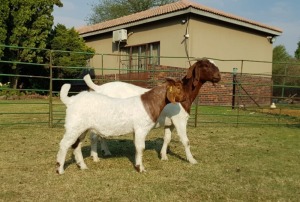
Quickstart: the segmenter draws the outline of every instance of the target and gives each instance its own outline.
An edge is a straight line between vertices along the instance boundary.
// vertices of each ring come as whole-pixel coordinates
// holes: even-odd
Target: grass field
[[[142,174],[136,172],[133,167],[135,151],[131,134],[107,141],[112,153],[111,157],[102,157],[100,162],[94,163],[89,156],[90,150],[90,141],[87,137],[83,146],[84,157],[89,169],[83,171],[78,169],[73,158],[71,149],[67,156],[65,174],[58,176],[55,172],[56,156],[61,138],[64,132],[62,125],[64,117],[64,107],[56,99],[54,107],[55,128],[48,128],[48,122],[49,114],[47,100],[18,100],[14,101],[1,101],[0,110],[0,181],[0,201],[299,201],[300,195],[300,132],[298,116],[286,117],[253,110],[237,111],[222,107],[200,107],[201,114],[197,129],[189,126],[188,131],[192,152],[199,163],[191,166],[185,159],[185,153],[178,137],[174,134],[170,146],[169,161],[161,161],[158,156],[163,140],[163,129],[155,129],[148,135],[144,155],[144,162],[147,172]],[[248,123],[258,122],[262,125],[242,124],[232,128],[239,112]],[[280,123],[292,123],[294,127],[273,125],[264,125],[264,123],[278,122],[280,117]],[[210,122],[223,122],[223,124],[214,124]],[[18,125],[13,125],[9,123],[23,123]]]
[[[134,155],[134,147],[131,134],[107,141],[113,156],[104,158],[95,164],[89,156],[90,148],[90,141],[87,137],[82,148],[89,170],[78,170],[70,150],[67,156],[65,174],[59,175],[55,173],[56,155],[59,143],[64,132],[63,127],[51,128],[39,125],[22,126],[5,126],[0,129],[0,145],[1,149],[0,158],[1,181],[0,188],[0,201],[298,201],[300,197],[300,172],[299,168],[300,156],[300,129],[285,127],[207,127],[203,125],[196,128],[189,126],[188,131],[192,152],[199,163],[191,166],[185,159],[184,148],[175,134],[170,145],[169,160],[164,162],[159,159],[159,151],[162,145],[162,129],[152,130],[147,139],[144,155],[144,162],[147,172],[142,174],[136,172],[133,167]]]

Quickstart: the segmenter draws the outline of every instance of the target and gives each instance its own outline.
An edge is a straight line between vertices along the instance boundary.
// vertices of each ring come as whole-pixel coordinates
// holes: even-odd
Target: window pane
[[[147,70],[148,63],[149,64],[155,65],[159,65],[160,63],[160,58],[159,60],[160,54],[160,44],[161,43],[157,42],[155,43],[145,44],[138,46],[126,47],[122,48],[121,52],[122,54],[121,64],[123,71],[121,72],[142,72],[146,70]]]
[[[121,65],[121,73],[127,73],[129,68],[130,60],[130,48],[122,48],[121,51],[121,57],[120,61],[121,59],[120,63],[121,61],[120,67]]]
[[[151,45],[151,52],[150,50],[151,54],[150,52],[151,60],[151,64],[154,65],[159,65],[160,63],[159,56],[160,58],[160,50],[159,52],[160,44],[158,43],[154,43],[152,44]]]

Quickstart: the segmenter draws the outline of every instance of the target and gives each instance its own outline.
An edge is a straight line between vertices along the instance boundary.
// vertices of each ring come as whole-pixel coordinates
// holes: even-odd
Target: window
[[[121,55],[122,53],[121,62],[121,68],[123,73],[128,72],[143,72],[148,69],[148,65],[159,65],[160,63],[160,45],[159,41],[154,43],[145,44],[133,46],[128,46],[121,48]]]

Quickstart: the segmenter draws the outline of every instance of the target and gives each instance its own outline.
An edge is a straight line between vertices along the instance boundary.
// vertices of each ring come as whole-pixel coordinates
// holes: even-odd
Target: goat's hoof
[[[161,155],[161,160],[163,161],[167,161],[168,159],[169,158],[165,155]]]
[[[64,170],[62,169],[57,168],[56,171],[57,174],[63,174],[64,172]]]
[[[104,157],[111,156],[112,156],[111,152],[109,151],[102,150],[102,154]]]
[[[79,165],[79,167],[81,170],[85,170],[88,169],[87,165],[85,164],[81,165]]]
[[[92,156],[94,162],[99,162],[101,160],[97,157]]]
[[[192,164],[197,164],[198,163],[196,159],[195,161],[194,157],[193,159],[187,160]]]
[[[146,172],[145,168],[143,167],[145,166],[135,165],[135,170],[136,168],[137,172],[142,173],[142,172]]]
[[[58,161],[56,164],[56,173],[59,174],[63,174],[64,172],[63,166],[61,166],[61,165]]]

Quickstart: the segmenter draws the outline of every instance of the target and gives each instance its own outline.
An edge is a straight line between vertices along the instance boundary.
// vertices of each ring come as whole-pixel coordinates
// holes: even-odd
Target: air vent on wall
[[[113,40],[114,44],[115,42],[119,42],[126,41],[127,39],[127,30],[123,29],[118,30],[114,31],[113,32]]]

